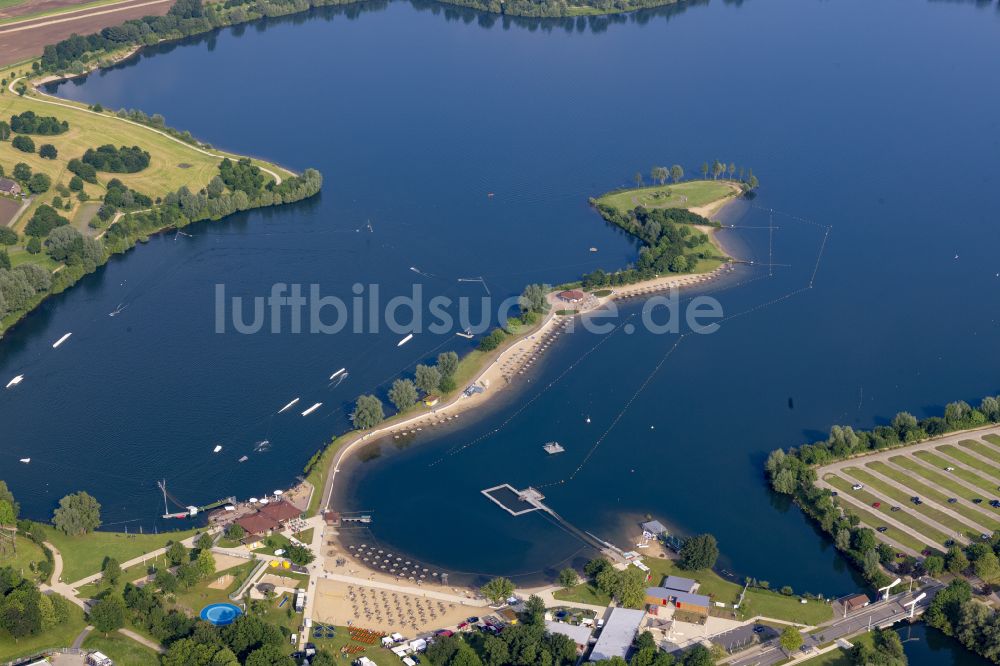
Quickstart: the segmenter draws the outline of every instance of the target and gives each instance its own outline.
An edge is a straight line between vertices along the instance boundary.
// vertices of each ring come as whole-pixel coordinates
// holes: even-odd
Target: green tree
[[[931,555],[926,557],[923,566],[926,573],[931,576],[936,576],[942,573],[945,567],[944,560],[940,555]]]
[[[415,386],[426,394],[431,394],[438,390],[441,379],[441,373],[436,367],[418,364],[415,369]]]
[[[408,379],[397,379],[393,383],[388,393],[389,400],[391,401],[398,411],[402,412],[416,404],[418,397],[417,389],[412,381]]]
[[[69,189],[77,192],[82,191],[84,187],[84,181],[78,176],[74,175],[69,182]]]
[[[579,580],[577,572],[573,569],[568,567],[561,570],[559,574],[559,582],[562,587],[567,588],[572,587],[578,584]]]
[[[641,172],[636,172],[634,176],[634,180],[637,188],[641,188],[644,183],[643,176]]]
[[[669,170],[665,167],[661,166],[657,166],[652,168],[651,173],[651,181],[658,182],[662,185],[665,183],[669,175]]]
[[[225,528],[225,537],[232,540],[241,540],[245,535],[245,530],[240,524],[232,523]]]
[[[203,532],[197,538],[194,545],[197,550],[204,550],[211,549],[214,542],[212,535],[207,532]]]
[[[96,529],[101,525],[100,510],[101,506],[96,499],[82,491],[77,493],[68,495],[62,498],[59,503],[59,507],[54,511],[52,524],[67,535],[76,536],[86,534]]]
[[[118,582],[122,574],[122,570],[117,559],[110,557],[106,557],[102,569],[102,580],[107,584],[111,586],[117,585]]]
[[[481,594],[492,603],[497,606],[512,595],[515,588],[513,582],[507,578],[503,577],[497,577],[489,581],[479,589]]]
[[[718,544],[714,536],[709,533],[688,538],[684,543],[679,553],[679,565],[683,568],[689,570],[709,569],[714,566],[719,554]]]
[[[712,174],[714,179],[718,179],[719,176],[725,171],[725,167],[722,163],[717,160],[715,160],[712,165]]]
[[[787,626],[782,630],[779,641],[782,647],[789,653],[796,651],[803,645],[803,638],[801,633],[798,628],[791,626]]]
[[[956,546],[952,546],[947,553],[945,557],[945,566],[950,573],[958,575],[970,567],[970,563],[964,552]]]
[[[681,165],[676,164],[671,167],[670,173],[672,181],[676,183],[683,179],[684,175],[684,171]]]
[[[728,166],[728,176],[731,181],[732,179],[734,174],[736,170],[736,166],[735,163],[731,162]]]
[[[529,284],[524,289],[519,300],[519,303],[523,311],[540,313],[544,312],[548,309],[547,294],[547,290],[542,284]]]
[[[199,573],[202,578],[207,578],[215,573],[216,563],[213,555],[210,549],[201,549],[195,561],[195,565]]]
[[[25,153],[34,153],[35,149],[35,145],[33,140],[30,137],[22,135],[17,135],[12,139],[11,144],[15,149]]]
[[[38,194],[43,193],[49,190],[51,186],[51,178],[46,174],[39,172],[32,175],[27,184],[29,190],[33,193]]]
[[[58,151],[54,145],[46,143],[39,146],[38,153],[41,158],[46,159],[54,159],[58,156]]]
[[[372,395],[362,395],[357,400],[355,409],[350,416],[352,423],[356,429],[366,429],[371,428],[381,423],[384,418],[384,411],[382,402],[376,397]]]
[[[168,546],[166,552],[166,558],[170,561],[172,565],[176,566],[189,561],[190,557],[188,549],[179,541],[172,541]]]
[[[531,595],[525,603],[522,615],[525,623],[530,624],[543,625],[546,608],[543,600],[536,595]]]
[[[458,355],[452,351],[440,353],[437,358],[437,367],[441,374],[442,378],[452,377],[458,369],[459,361]]]
[[[120,594],[113,593],[98,601],[91,607],[89,619],[96,629],[106,635],[123,627],[125,623],[127,608],[124,600]]]
[[[749,169],[746,184],[747,182],[747,187],[751,190],[756,190],[759,186],[759,182],[757,178],[754,174],[752,169]]]
[[[977,576],[988,583],[994,583],[1000,575],[1000,561],[992,550],[988,550],[975,560],[974,565],[974,570]]]
[[[14,165],[12,175],[17,180],[26,183],[32,174],[32,170],[30,166],[23,162],[19,162]]]
[[[707,179],[708,173],[710,168],[707,162],[704,162],[701,167],[701,171],[702,177],[703,179]]]

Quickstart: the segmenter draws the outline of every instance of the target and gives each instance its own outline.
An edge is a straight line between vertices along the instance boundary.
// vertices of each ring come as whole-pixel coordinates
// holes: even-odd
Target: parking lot
[[[964,545],[987,537],[1000,528],[1000,429],[993,428],[941,438],[920,444],[839,462],[819,468],[819,484],[832,490],[843,507],[877,532],[879,538],[903,554],[919,556],[929,551],[942,551],[954,544]]]

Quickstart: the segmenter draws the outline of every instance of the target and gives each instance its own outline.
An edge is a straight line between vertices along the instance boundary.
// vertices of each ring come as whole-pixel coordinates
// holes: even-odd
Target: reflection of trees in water
[[[549,32],[553,31],[602,33],[615,24],[637,23],[643,25],[659,19],[669,20],[686,11],[689,7],[707,5],[710,0],[689,0],[659,7],[638,10],[626,13],[589,16],[542,18],[501,15],[468,7],[453,5],[433,0],[410,0],[413,7],[419,11],[429,11],[436,15],[440,15],[449,21],[460,21],[466,24],[475,23],[485,28],[491,28],[499,22],[505,30],[512,27]],[[723,0],[727,4],[739,6],[746,0]]]
[[[601,33],[618,24],[636,23],[643,26],[659,19],[668,21],[681,14],[691,7],[708,5],[709,0],[682,0],[673,4],[618,14],[569,17],[543,18],[508,16],[434,0],[409,0],[416,11],[428,11],[449,21],[460,21],[466,25],[476,24],[489,30],[499,22],[505,31],[513,27],[528,30]],[[134,55],[112,66],[87,75],[46,87],[47,92],[52,92],[60,85],[82,85],[89,76],[102,76],[107,72],[136,66],[143,58],[172,52],[179,47],[204,44],[208,51],[215,51],[220,30],[228,30],[238,38],[248,30],[262,33],[273,27],[289,24],[298,25],[318,19],[329,21],[339,18],[355,20],[367,13],[380,12],[388,8],[391,0],[367,0],[350,4],[315,7],[306,11],[278,17],[267,17],[160,44],[144,47]],[[722,0],[727,5],[740,7],[747,0]],[[966,0],[930,0],[960,2]]]

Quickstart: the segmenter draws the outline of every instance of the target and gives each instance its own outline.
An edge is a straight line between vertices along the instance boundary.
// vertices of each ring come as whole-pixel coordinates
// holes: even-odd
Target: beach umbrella
[[[286,561],[282,561],[282,567],[285,569],[290,569],[291,564],[289,561],[285,560]]]
[[[269,566],[273,568],[275,568],[279,566],[278,561],[274,560],[273,560],[269,562]]]
[[[258,498],[254,497],[250,497],[248,501],[250,504],[254,504],[258,502],[259,501]]]
[[[280,496],[283,494],[283,490],[277,489],[279,490],[275,490],[273,494],[276,496]]]

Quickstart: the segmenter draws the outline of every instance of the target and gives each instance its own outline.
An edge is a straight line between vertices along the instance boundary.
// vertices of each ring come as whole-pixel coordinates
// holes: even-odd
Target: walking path
[[[162,547],[126,561],[119,565],[124,570],[135,565],[140,564],[166,553],[167,547]],[[69,587],[78,588],[88,584],[96,582],[101,579],[103,573],[97,572],[72,583]],[[191,549],[200,534],[188,538],[181,541],[182,544]]]
[[[89,634],[93,631],[94,627],[91,625],[87,625],[76,638],[70,647],[77,650],[81,649],[83,643]]]

